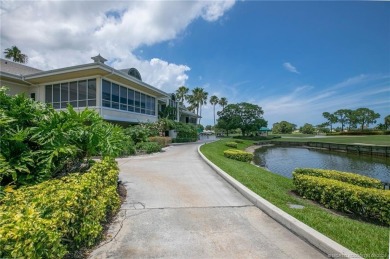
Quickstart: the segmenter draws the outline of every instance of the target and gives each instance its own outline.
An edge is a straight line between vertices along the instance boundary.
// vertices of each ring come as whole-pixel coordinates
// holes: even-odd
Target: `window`
[[[45,103],[51,103],[55,109],[64,108],[69,104],[75,107],[96,106],[96,79],[91,79],[87,80],[75,81],[69,82],[65,82],[60,84],[46,85],[45,88]]]
[[[109,81],[103,80],[102,95],[102,105],[105,107],[110,107],[111,95],[111,83]]]
[[[134,90],[128,89],[128,111],[134,112]]]
[[[69,88],[68,83],[62,83],[61,86],[61,108],[66,108],[69,100]]]
[[[96,106],[96,79],[89,79],[88,82],[88,106]]]
[[[155,115],[155,98],[146,94],[139,92],[106,80],[102,80],[102,106],[125,111],[140,113],[150,115]],[[88,97],[90,92],[88,87]],[[88,85],[89,87],[89,80]]]
[[[123,110],[127,110],[127,88],[122,86],[120,86],[120,109]]]

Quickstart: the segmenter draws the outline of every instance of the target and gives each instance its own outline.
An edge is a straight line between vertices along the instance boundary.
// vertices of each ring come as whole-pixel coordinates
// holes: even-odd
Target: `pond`
[[[292,179],[292,173],[295,168],[318,168],[335,170],[355,173],[375,178],[385,182],[390,182],[390,159],[382,157],[361,156],[343,153],[318,150],[302,148],[286,147],[263,147],[256,150],[254,154],[254,163],[271,171]]]

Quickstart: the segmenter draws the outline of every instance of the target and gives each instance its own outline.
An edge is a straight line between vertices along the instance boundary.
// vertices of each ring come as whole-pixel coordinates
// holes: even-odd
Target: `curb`
[[[198,153],[202,159],[224,179],[257,207],[279,223],[324,253],[331,258],[359,258],[363,259],[364,258],[341,245],[317,231],[283,211],[277,207],[255,193],[229,175],[206,158],[200,151],[201,144],[198,148]]]

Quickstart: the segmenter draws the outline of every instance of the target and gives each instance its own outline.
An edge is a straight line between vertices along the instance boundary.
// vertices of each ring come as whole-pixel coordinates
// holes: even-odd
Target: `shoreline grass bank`
[[[366,257],[373,255],[378,255],[378,258],[387,258],[389,251],[388,245],[389,235],[389,231],[388,227],[378,225],[347,217],[326,209],[308,200],[303,199],[293,194],[294,187],[292,180],[270,172],[251,164],[232,160],[223,156],[223,151],[227,149],[226,142],[235,141],[232,139],[225,139],[213,143],[207,144],[201,147],[201,152],[211,161],[227,173],[256,193],[289,214],[349,249],[357,253]],[[238,144],[238,149],[244,150],[254,143],[251,141],[244,141]],[[304,209],[294,209],[289,207],[289,204],[295,204],[304,206]]]

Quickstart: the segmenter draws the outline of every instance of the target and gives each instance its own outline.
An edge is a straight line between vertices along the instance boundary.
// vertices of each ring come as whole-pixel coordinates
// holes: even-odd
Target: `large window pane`
[[[145,94],[141,94],[141,107],[143,110],[146,106],[146,98]]]
[[[60,102],[60,84],[56,84],[54,85],[53,86],[53,102]]]
[[[141,113],[140,112],[140,93],[136,91],[135,92],[135,103],[134,101],[135,105],[135,112]]]
[[[87,81],[85,80],[83,80],[78,82],[78,97],[79,101],[81,100],[85,100],[87,97]]]
[[[46,85],[45,90],[45,102],[48,103],[52,103],[52,85]]]
[[[61,102],[65,102],[69,101],[69,94],[68,83],[62,83],[61,86]]]
[[[110,107],[110,101],[104,100],[103,99],[102,103],[104,107]]]
[[[134,106],[134,90],[128,89],[128,105]]]
[[[110,101],[111,99],[111,83],[109,81],[103,80],[102,94],[102,98],[103,100],[107,100]],[[111,106],[109,105],[107,106],[105,107],[107,107]],[[105,106],[104,104],[103,106]]]
[[[89,80],[88,81],[88,99],[96,99],[96,79],[91,79]]]
[[[81,102],[79,99],[78,103],[78,107],[86,107],[86,100],[82,100]]]
[[[88,106],[96,106],[96,99],[92,99],[94,100],[88,100]]]
[[[70,102],[71,101],[77,101],[77,83],[76,81],[74,82],[70,82],[69,91]]]
[[[123,104],[127,104],[127,88],[122,86],[120,86],[120,103]]]
[[[118,85],[114,83],[112,83],[112,101],[115,102],[119,102],[119,85]]]

